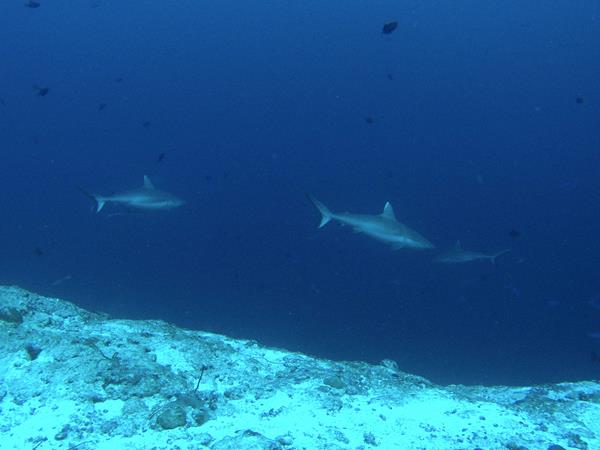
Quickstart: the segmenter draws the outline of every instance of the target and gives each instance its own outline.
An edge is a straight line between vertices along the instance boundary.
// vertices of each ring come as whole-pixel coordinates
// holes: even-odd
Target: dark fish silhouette
[[[107,103],[101,103],[98,107],[97,111],[99,112],[105,109],[107,105],[105,104]]]
[[[26,0],[24,4],[24,6],[28,7],[29,8],[37,8],[41,5],[40,4],[38,1],[30,0]]]
[[[43,256],[44,254],[43,250],[39,247],[36,246],[34,249],[34,254],[39,257]]]
[[[518,238],[520,236],[520,232],[518,230],[514,229],[513,229],[509,232],[509,236],[514,239]]]
[[[383,26],[382,30],[382,34],[390,34],[394,31],[395,31],[398,25],[398,22],[396,21],[390,21],[392,22],[385,23]]]
[[[387,75],[388,80],[393,81],[394,79],[393,74],[389,73]]]
[[[581,96],[577,96],[576,99],[576,103],[579,104],[583,104],[584,102],[584,98]]]
[[[114,81],[117,83],[120,83],[124,81],[125,80],[121,77],[116,77]]]
[[[162,162],[165,157],[165,153],[163,152],[158,155],[157,162]]]
[[[142,124],[142,125],[144,128],[148,128],[151,124],[151,122],[149,121],[144,121]]]
[[[41,87],[36,85],[36,86],[33,87],[36,92],[37,90],[37,96],[38,96],[42,97],[47,95],[48,94],[50,89],[47,87]]]
[[[4,99],[0,99],[0,106],[1,104],[4,108],[6,105],[6,103]]]
[[[370,116],[365,118],[365,122],[368,124],[373,124],[375,121],[373,117]]]

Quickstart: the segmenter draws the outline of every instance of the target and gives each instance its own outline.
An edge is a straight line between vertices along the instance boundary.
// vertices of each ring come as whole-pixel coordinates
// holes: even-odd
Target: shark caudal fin
[[[510,252],[511,249],[506,249],[501,251],[500,251],[490,256],[490,259],[492,263],[496,266],[497,266],[497,258],[509,252]]]
[[[97,212],[101,211],[104,206],[106,202],[106,199],[100,196],[98,196],[91,194],[79,186],[76,186],[79,191],[84,195],[96,203],[96,207],[95,211]]]
[[[324,227],[328,222],[332,220],[333,216],[332,212],[321,202],[315,198],[311,195],[307,193],[306,196],[319,211],[321,214],[321,221],[319,225],[319,229],[320,228]]]

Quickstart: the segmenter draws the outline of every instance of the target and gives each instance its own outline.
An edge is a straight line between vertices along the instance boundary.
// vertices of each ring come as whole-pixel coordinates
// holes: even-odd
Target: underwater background
[[[600,369],[600,3],[591,0],[542,2],[440,1],[149,1],[144,2],[41,0],[39,7],[26,7],[20,0],[0,3],[0,282],[71,300],[85,308],[123,318],[153,318],[327,358],[375,362],[393,358],[403,371],[419,374],[437,383],[528,384],[598,378]],[[379,214],[387,200],[393,204],[398,218],[435,243],[436,250],[391,250],[388,246],[333,223],[318,230],[319,214],[305,197],[307,191],[335,210]],[[144,174],[158,187],[186,200],[186,205],[170,211],[130,212],[109,205],[99,213],[77,187],[106,195],[141,186]],[[449,265],[434,262],[434,256],[459,240],[465,248],[489,252],[512,248],[495,266],[486,261]],[[397,30],[383,35],[382,25],[397,20]]]

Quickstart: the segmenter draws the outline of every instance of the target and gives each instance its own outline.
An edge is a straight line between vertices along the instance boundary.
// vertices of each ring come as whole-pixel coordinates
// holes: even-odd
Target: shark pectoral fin
[[[149,177],[146,175],[144,175],[144,178],[143,187],[149,189],[155,189],[155,188]]]

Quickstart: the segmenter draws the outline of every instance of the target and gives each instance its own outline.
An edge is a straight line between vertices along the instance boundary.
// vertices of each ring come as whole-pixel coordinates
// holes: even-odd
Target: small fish
[[[558,300],[550,300],[545,303],[545,305],[546,307],[551,308],[556,308],[560,306],[560,301]]]
[[[521,233],[517,230],[515,229],[513,229],[508,233],[511,238],[516,239],[516,238],[520,237]]]
[[[385,23],[383,26],[382,30],[382,34],[390,34],[395,31],[398,25],[398,22],[396,21],[390,21],[392,22]]]
[[[369,116],[365,118],[365,122],[368,124],[373,124],[375,121],[373,117],[371,116]]]
[[[40,2],[33,0],[27,0],[24,2],[24,6],[30,8],[36,8],[40,7]]]
[[[49,92],[50,89],[47,87],[41,87],[36,85],[32,88],[36,91],[37,91],[37,96],[42,97],[46,96]]]
[[[388,80],[393,81],[394,79],[394,77],[392,73],[388,73],[387,76]]]
[[[124,80],[124,78],[120,77],[118,77],[113,80],[117,83],[122,83]]]
[[[510,295],[513,300],[518,300],[522,298],[522,291],[518,287],[514,285],[512,281],[509,281],[508,283],[504,285],[504,288],[509,291]]]
[[[165,153],[163,152],[158,155],[157,162],[159,162],[159,163],[164,160],[165,156]]]
[[[146,128],[150,127],[151,123],[150,121],[144,121],[142,124],[143,127]]]
[[[573,191],[577,189],[579,185],[579,181],[576,179],[572,179],[574,180],[567,180],[560,183],[559,187],[561,191],[565,192],[569,192]]]
[[[36,256],[40,257],[44,255],[44,254],[43,250],[39,247],[36,246],[33,251]]]
[[[591,307],[597,310],[600,310],[600,295],[596,294],[598,295],[595,295],[589,299],[588,304]]]
[[[577,104],[582,104],[584,103],[584,99],[581,95],[577,96],[575,100]]]
[[[72,277],[71,275],[67,275],[63,277],[56,280],[51,283],[51,286],[57,286],[68,280],[72,279]]]
[[[0,106],[1,104],[4,108],[6,105],[6,103],[4,99],[0,99]]]
[[[103,111],[106,107],[107,106],[106,103],[103,103],[99,104],[99,105],[97,109],[98,112]]]

